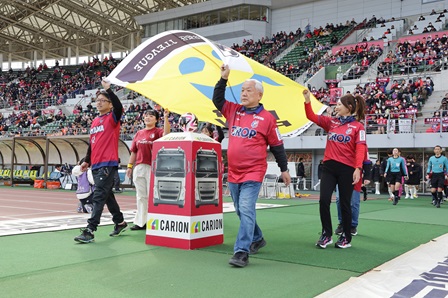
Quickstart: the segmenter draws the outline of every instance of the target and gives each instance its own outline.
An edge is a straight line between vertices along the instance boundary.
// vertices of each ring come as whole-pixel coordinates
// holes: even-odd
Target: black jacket
[[[303,163],[304,162],[300,162],[297,164],[297,168],[296,171],[297,177],[305,177],[305,169]]]
[[[384,175],[387,165],[387,162],[389,157],[385,157],[382,161],[381,163],[380,170],[380,175]]]
[[[374,182],[379,182],[381,178],[381,165],[379,165],[375,164],[374,166],[373,164],[372,171],[372,178]]]
[[[423,175],[422,174],[422,170],[421,166],[418,163],[412,162],[406,166],[408,167],[409,178],[406,182],[406,184],[411,185],[419,185]]]

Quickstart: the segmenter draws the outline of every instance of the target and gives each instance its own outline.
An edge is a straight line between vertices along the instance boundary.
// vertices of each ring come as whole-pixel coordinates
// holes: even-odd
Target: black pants
[[[102,213],[105,205],[107,205],[109,212],[113,215],[112,219],[115,224],[123,223],[124,219],[123,215],[113,193],[113,188],[115,172],[117,172],[117,167],[103,167],[98,169],[92,170],[92,172],[95,184],[95,188],[92,199],[93,207],[91,216],[88,220],[88,226],[92,231],[96,231],[98,225],[99,225]]]
[[[439,188],[444,189],[445,176],[443,172],[441,173],[433,173],[431,179],[431,188]]]
[[[118,172],[118,168],[114,175],[114,186],[115,190],[119,190],[120,186],[120,178]]]
[[[352,185],[353,179],[354,168],[333,160],[324,161],[322,172],[320,199],[319,203],[320,205],[320,215],[322,227],[322,233],[324,233],[328,236],[332,236],[333,230],[331,219],[330,206],[332,196],[336,186],[338,185],[343,231],[348,242],[351,242],[351,224],[352,220],[351,205],[351,199],[354,186]]]

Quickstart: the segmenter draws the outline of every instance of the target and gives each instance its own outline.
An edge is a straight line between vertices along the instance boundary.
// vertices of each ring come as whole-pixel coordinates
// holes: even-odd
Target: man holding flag
[[[245,267],[249,262],[249,254],[256,254],[258,250],[266,245],[262,232],[256,221],[256,203],[267,167],[267,146],[269,146],[281,170],[281,177],[286,186],[289,186],[291,179],[287,166],[287,159],[282,140],[275,119],[272,114],[267,111],[260,102],[263,95],[263,86],[260,81],[252,79],[247,80],[243,83],[241,93],[241,105],[224,100],[225,91],[230,72],[229,65],[221,65],[221,78],[216,85],[213,94],[213,102],[217,109],[223,114],[227,121],[230,133],[227,155],[228,159],[228,181],[230,191],[236,212],[240,219],[240,226],[235,244],[233,257],[229,260],[229,264],[238,267]]]

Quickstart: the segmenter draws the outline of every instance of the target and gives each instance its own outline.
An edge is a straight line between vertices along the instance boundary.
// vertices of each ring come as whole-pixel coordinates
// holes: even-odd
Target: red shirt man
[[[230,132],[228,149],[227,153],[228,159],[228,177],[229,187],[236,212],[240,219],[240,226],[235,244],[233,257],[229,260],[229,264],[238,267],[245,267],[249,261],[249,253],[254,254],[261,248],[266,245],[262,232],[256,221],[256,212],[255,207],[261,185],[267,166],[267,146],[269,146],[276,159],[281,171],[281,178],[287,187],[290,183],[291,179],[287,169],[287,158],[275,119],[260,103],[263,93],[262,83],[256,80],[248,80],[243,83],[240,96],[241,104],[236,104],[225,100],[225,90],[230,71],[228,65],[221,65],[221,78],[216,85],[213,94],[213,102],[216,107],[226,118]]]

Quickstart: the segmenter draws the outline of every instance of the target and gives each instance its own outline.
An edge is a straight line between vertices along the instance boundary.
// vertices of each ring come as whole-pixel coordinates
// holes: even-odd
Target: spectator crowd
[[[79,66],[61,66],[57,63],[51,69],[44,64],[37,67],[28,67],[24,70],[0,72],[0,108],[13,108],[14,112],[5,117],[0,113],[0,136],[6,137],[17,136],[69,135],[88,134],[88,129],[97,112],[90,102],[85,108],[79,105],[75,106],[73,114],[67,115],[60,109],[48,108],[63,105],[69,99],[98,87],[102,77],[106,76],[117,66],[120,61],[111,56],[101,59],[93,57]],[[377,77],[374,81],[355,87],[354,93],[363,95],[366,100],[368,116],[366,120],[368,131],[376,133],[384,133],[385,119],[396,118],[415,118],[425,102],[434,90],[434,85],[430,77],[417,76],[422,66],[438,65],[439,69],[447,66],[448,52],[448,39],[446,34],[434,34],[424,36],[414,42],[406,41],[400,42],[386,54],[384,60],[377,64]],[[309,24],[303,31],[300,27],[294,32],[280,32],[256,41],[252,40],[243,40],[241,44],[233,44],[233,49],[287,76],[305,73],[309,78],[323,67],[351,63],[351,67],[343,79],[359,78],[383,53],[383,47],[365,42],[343,48],[331,54],[331,47],[341,41],[335,33],[386,23],[385,19],[373,17],[369,20],[364,20],[358,24],[354,19],[335,25],[331,23],[312,29]],[[122,122],[122,138],[132,139],[133,134],[143,128],[142,116],[144,110],[154,108],[163,116],[163,109],[157,106],[151,107],[146,101],[134,102],[125,107]],[[335,103],[331,90],[338,86],[332,82],[325,88],[311,88],[311,91],[318,100],[330,106]],[[275,58],[293,43],[302,57],[295,62],[276,63]],[[390,76],[394,74],[415,74],[415,79],[402,79],[390,81]],[[176,131],[179,115],[171,113],[169,118],[172,130]],[[447,100],[441,104],[441,110],[446,110]]]

